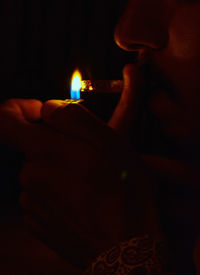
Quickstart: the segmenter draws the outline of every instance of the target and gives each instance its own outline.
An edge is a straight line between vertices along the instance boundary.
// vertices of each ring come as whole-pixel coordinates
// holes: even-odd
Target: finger
[[[20,148],[24,148],[24,144],[29,140],[32,140],[32,123],[30,122],[36,121],[41,118],[41,108],[42,104],[40,101],[36,100],[11,99],[0,105],[0,140],[11,145],[16,146]]]
[[[36,193],[27,191],[22,191],[20,195],[19,202],[22,208],[23,208],[24,214],[26,217],[30,217],[36,221],[40,227],[47,228],[53,228],[58,230],[62,230],[60,229],[59,228],[58,221],[59,221],[58,217],[61,217],[61,220],[65,221],[65,220],[67,216],[67,220],[68,224],[72,226],[72,222],[69,221],[73,221],[76,216],[76,223],[78,224],[78,220],[76,215],[71,214],[75,212],[73,210],[70,206],[69,204],[69,209],[64,205],[60,205],[58,204],[54,205],[55,202],[54,197],[47,201],[45,197],[38,196]],[[66,208],[62,211],[61,207],[60,206]],[[80,229],[80,223],[78,226],[79,226]]]
[[[24,222],[28,229],[34,236],[56,252],[63,258],[67,260],[72,264],[80,267],[85,269],[88,263],[88,258],[92,257],[94,253],[92,247],[85,236],[80,227],[78,227],[68,219],[67,224],[63,224],[63,217],[58,215],[51,214],[50,219],[48,219],[46,224],[38,218],[36,213],[33,215],[27,213],[24,217]]]
[[[21,172],[19,177],[20,183],[24,190],[31,193],[40,200],[40,199],[50,203],[56,200],[58,204],[63,201],[68,201],[72,202],[75,200],[79,201],[79,204],[85,203],[85,197],[89,194],[91,189],[91,185],[87,182],[83,184],[82,180],[86,175],[82,174],[85,172],[80,173],[76,173],[76,165],[74,165],[74,171],[72,167],[71,170],[67,170],[66,165],[63,159],[63,163],[59,162],[59,166],[54,162],[44,162],[30,163],[26,164]],[[83,197],[83,193],[85,194]]]
[[[42,102],[38,100],[34,99],[10,99],[0,105],[0,110],[1,114],[3,114],[7,115],[11,117],[12,116],[17,119],[25,121],[36,121],[40,119],[41,118],[41,114]]]
[[[96,147],[100,147],[106,144],[109,146],[114,143],[116,139],[116,135],[113,130],[109,127],[102,121],[95,116],[88,110],[83,106],[79,104],[66,104],[62,101],[52,100],[54,101],[48,101],[43,105],[42,112],[42,116],[44,120],[48,125],[61,132],[84,140],[84,141],[88,142]]]
[[[133,123],[137,118],[137,114],[139,106],[138,107],[141,95],[141,79],[140,74],[137,68],[133,65],[128,64],[130,65],[126,65],[123,71],[124,81],[124,89],[119,102],[108,124],[111,127],[117,131],[122,135],[126,136],[128,134],[129,130]]]
[[[25,162],[25,164],[19,175],[19,182],[23,189],[24,190],[33,194],[39,198],[41,197],[44,198],[48,190],[48,196],[51,198],[50,194],[52,194],[52,190],[50,184],[48,186],[47,180],[47,176],[45,176],[45,172],[43,169],[43,165],[37,164],[40,170],[38,173],[38,170],[34,163],[29,162]],[[52,172],[52,168],[51,165],[49,170]]]
[[[45,202],[40,200],[32,194],[24,191],[20,194],[19,202],[22,207],[25,214],[25,215],[34,216],[42,225],[46,226],[48,225],[48,221],[50,217],[49,210],[48,212],[48,208],[45,203]]]

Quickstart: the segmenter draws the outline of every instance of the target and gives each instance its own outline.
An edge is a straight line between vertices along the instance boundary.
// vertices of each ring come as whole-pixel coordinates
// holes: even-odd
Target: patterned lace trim
[[[167,247],[164,241],[157,241],[153,239],[146,235],[142,237],[135,237],[127,241],[122,242],[118,245],[100,255],[91,265],[84,275],[142,275],[160,275],[171,274],[168,270],[169,266],[167,266]]]

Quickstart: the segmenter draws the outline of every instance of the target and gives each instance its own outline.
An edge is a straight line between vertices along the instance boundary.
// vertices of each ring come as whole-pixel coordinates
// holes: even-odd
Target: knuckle
[[[19,104],[19,103],[21,100],[20,99],[12,98],[10,99],[9,99],[3,103],[3,106],[6,108],[16,108]]]
[[[1,112],[3,112],[10,108],[11,108],[16,105],[16,103],[14,99],[9,99],[4,102],[0,104],[1,108],[0,107]]]
[[[7,100],[3,103],[6,105],[11,105],[16,104],[16,101],[18,101],[14,98],[12,98]]]
[[[72,118],[71,115],[75,116],[84,115],[85,111],[84,107],[79,104],[67,104],[64,108],[60,109],[61,114],[63,111],[69,115],[70,117],[68,118]]]

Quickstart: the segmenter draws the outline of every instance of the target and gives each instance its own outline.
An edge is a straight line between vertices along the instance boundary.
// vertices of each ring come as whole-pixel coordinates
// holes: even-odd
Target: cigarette
[[[89,92],[94,93],[92,92],[99,93],[122,93],[123,89],[123,80],[93,80],[95,81],[87,80],[82,80],[81,83],[81,91],[82,93],[87,92]]]
[[[123,90],[123,86],[124,84],[123,80],[82,80],[81,83],[80,94],[80,98],[76,99],[76,98],[67,99],[64,101],[70,104],[74,104],[83,103],[83,101],[91,99],[92,100],[97,97],[105,95],[106,96],[120,96]]]

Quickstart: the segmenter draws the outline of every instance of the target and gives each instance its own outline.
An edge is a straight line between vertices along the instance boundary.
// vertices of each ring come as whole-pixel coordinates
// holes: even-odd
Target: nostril
[[[135,43],[129,46],[133,48],[133,49],[140,50],[145,47],[144,46],[143,44]]]
[[[118,38],[116,35],[115,37],[115,41],[118,46],[123,49],[123,50],[133,52],[131,51],[136,51],[136,52],[141,50],[142,49],[146,47],[142,44],[129,42],[126,38],[126,40],[121,38]]]
[[[114,39],[117,45],[124,50],[129,52],[134,51],[140,51],[141,49],[148,48],[154,50],[160,50],[166,47],[169,41],[168,28],[157,20],[152,21],[148,24],[144,22],[137,24],[129,20],[123,17],[122,17],[116,27],[114,34]]]
[[[135,51],[139,52],[142,51],[143,53],[143,49],[147,48],[146,47],[144,44],[134,43],[127,43],[127,44],[125,43],[123,44],[127,51]]]

